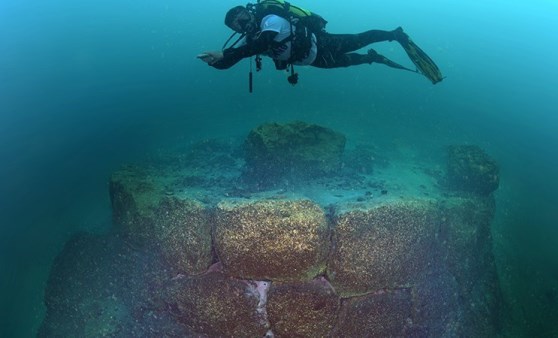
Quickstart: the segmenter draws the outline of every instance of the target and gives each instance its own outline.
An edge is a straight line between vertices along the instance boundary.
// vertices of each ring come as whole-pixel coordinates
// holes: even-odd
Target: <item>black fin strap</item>
[[[382,57],[382,59],[380,60],[375,60],[372,62],[381,63],[392,68],[400,69],[405,70],[416,73],[419,73],[419,71],[415,69],[415,70],[410,69],[399,64],[393,61],[382,55],[378,55]]]

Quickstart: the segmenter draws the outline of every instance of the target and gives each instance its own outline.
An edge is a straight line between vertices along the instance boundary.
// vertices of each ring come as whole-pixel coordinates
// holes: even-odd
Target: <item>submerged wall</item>
[[[499,329],[501,299],[492,250],[490,231],[495,205],[491,192],[497,188],[497,166],[489,167],[484,161],[490,160],[469,147],[450,147],[446,171],[440,164],[419,160],[391,160],[380,154],[355,161],[353,156],[334,159],[340,163],[335,171],[323,171],[323,161],[303,172],[312,162],[293,164],[294,171],[287,168],[297,149],[275,152],[273,156],[289,155],[289,161],[276,159],[284,168],[273,171],[273,181],[262,182],[269,172],[247,167],[258,161],[243,162],[245,156],[235,143],[209,142],[148,165],[126,167],[112,175],[110,187],[115,225],[114,233],[102,236],[79,235],[68,243],[54,265],[45,298],[48,310],[40,335],[86,335],[91,332],[101,332],[107,335],[154,335],[255,337],[260,336],[306,337],[405,336],[496,336]],[[314,127],[305,129],[318,136],[302,153],[311,158],[310,147],[320,153],[320,143],[330,148],[328,134],[338,143],[339,135]],[[368,161],[365,171],[354,170],[348,160],[356,162]],[[475,187],[470,189],[458,175],[475,178]],[[478,187],[483,182],[489,182],[490,187]],[[267,157],[265,167],[275,160]]]

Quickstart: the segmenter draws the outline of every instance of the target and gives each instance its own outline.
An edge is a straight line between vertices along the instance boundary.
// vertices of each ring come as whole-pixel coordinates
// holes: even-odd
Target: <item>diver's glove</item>
[[[210,65],[212,65],[218,62],[223,59],[224,56],[222,51],[207,51],[205,52],[197,55],[197,58]]]

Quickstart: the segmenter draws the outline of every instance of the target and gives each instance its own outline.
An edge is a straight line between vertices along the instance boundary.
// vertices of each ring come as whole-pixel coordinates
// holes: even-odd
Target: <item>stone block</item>
[[[492,239],[490,226],[495,215],[495,202],[493,196],[483,197],[479,196],[467,198],[457,197],[446,199],[439,204],[443,219],[439,237],[442,247],[440,258],[456,282],[456,291],[463,301],[461,305],[462,316],[461,321],[461,336],[494,336],[502,313],[502,296],[496,271],[496,266],[493,254]]]
[[[120,231],[129,235],[140,242],[149,242],[152,240],[154,223],[156,217],[154,212],[164,194],[162,187],[157,180],[157,177],[153,174],[148,169],[134,166],[127,166],[115,172],[111,177],[109,185],[114,225],[118,226]]]
[[[111,178],[110,191],[113,208],[113,220],[123,234],[140,245],[150,246],[161,251],[162,255],[173,269],[180,273],[189,274],[198,274],[204,272],[211,264],[213,259],[212,250],[211,227],[209,223],[209,213],[205,205],[198,201],[187,196],[170,196],[165,193],[164,176],[157,176],[145,170],[141,170],[133,167],[129,167],[115,173]]]
[[[228,277],[219,272],[209,272],[206,274],[190,278],[178,278],[169,286],[165,292],[164,300],[173,316],[191,332],[197,332],[195,336],[210,337],[264,337],[268,329],[268,325],[264,312],[258,311],[259,295],[254,286],[249,282]]]
[[[484,195],[488,195],[497,189],[499,185],[499,168],[495,161],[488,156],[480,147],[473,145],[461,145],[459,146],[451,146],[448,151],[447,174],[447,182],[450,189]]]
[[[294,284],[279,284],[273,283],[269,291],[267,302],[267,312],[271,327],[275,337],[329,337],[335,324],[340,304],[340,299],[334,291],[330,284],[322,276],[310,282]]]
[[[246,279],[284,281],[308,281],[325,270],[325,261],[330,245],[329,230],[323,210],[316,204],[308,200],[261,200],[257,201],[225,200],[217,206],[215,214],[215,249],[226,273],[239,278]]]
[[[428,265],[432,263],[436,248],[436,233],[438,229],[438,214],[436,210],[436,204],[430,200],[399,200],[371,206],[367,208],[349,210],[336,217],[334,232],[334,246],[330,256],[327,270],[331,283],[339,294],[345,297],[363,294],[385,289],[399,288],[412,282],[415,276],[425,270]]]
[[[176,197],[164,197],[159,204],[155,213],[156,216],[153,239],[156,246],[160,249],[162,256],[166,259],[167,263],[180,273],[189,274],[199,274],[207,270],[213,261],[211,226],[209,220],[209,212],[205,206],[198,201],[191,199],[183,199]]]
[[[397,289],[393,290],[379,291],[378,292],[357,297],[349,298],[343,300],[336,327],[332,337],[407,337],[411,336],[408,332],[417,332],[417,328],[413,327],[412,322],[412,295],[409,289]]]
[[[245,141],[246,176],[248,180],[263,185],[276,183],[284,179],[291,180],[300,180],[337,173],[341,169],[343,151],[345,146],[345,136],[328,128],[302,122],[294,122],[285,124],[271,123],[261,125],[251,131]]]
[[[62,251],[53,263],[45,293],[46,314],[37,337],[140,337],[153,336],[153,332],[163,332],[169,336],[190,336],[189,332],[175,322],[174,318],[156,310],[154,304],[165,284],[166,276],[166,266],[160,262],[160,258],[151,250],[143,251],[128,243],[121,236],[107,235],[76,234],[67,242]]]

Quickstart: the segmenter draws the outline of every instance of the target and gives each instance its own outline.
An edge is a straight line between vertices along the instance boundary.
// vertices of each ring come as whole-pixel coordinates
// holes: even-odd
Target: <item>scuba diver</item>
[[[356,34],[330,34],[325,31],[326,20],[320,16],[281,0],[258,0],[258,4],[249,4],[245,6],[236,6],[226,13],[225,24],[235,32],[227,41],[221,51],[208,51],[198,55],[197,57],[216,69],[228,69],[243,59],[256,56],[256,69],[260,71],[261,65],[260,53],[272,58],[277,70],[290,70],[289,82],[294,85],[298,79],[298,74],[294,72],[294,65],[311,66],[322,68],[331,68],[346,67],[364,64],[381,63],[394,68],[406,70],[422,74],[435,84],[444,78],[436,65],[409,37],[401,27],[391,31],[371,30]],[[400,44],[416,67],[414,71],[390,60],[373,49],[369,49],[365,55],[354,52],[375,42],[395,41]],[[228,48],[227,44],[237,33],[242,35]],[[252,74],[250,70],[250,91],[252,91]]]

